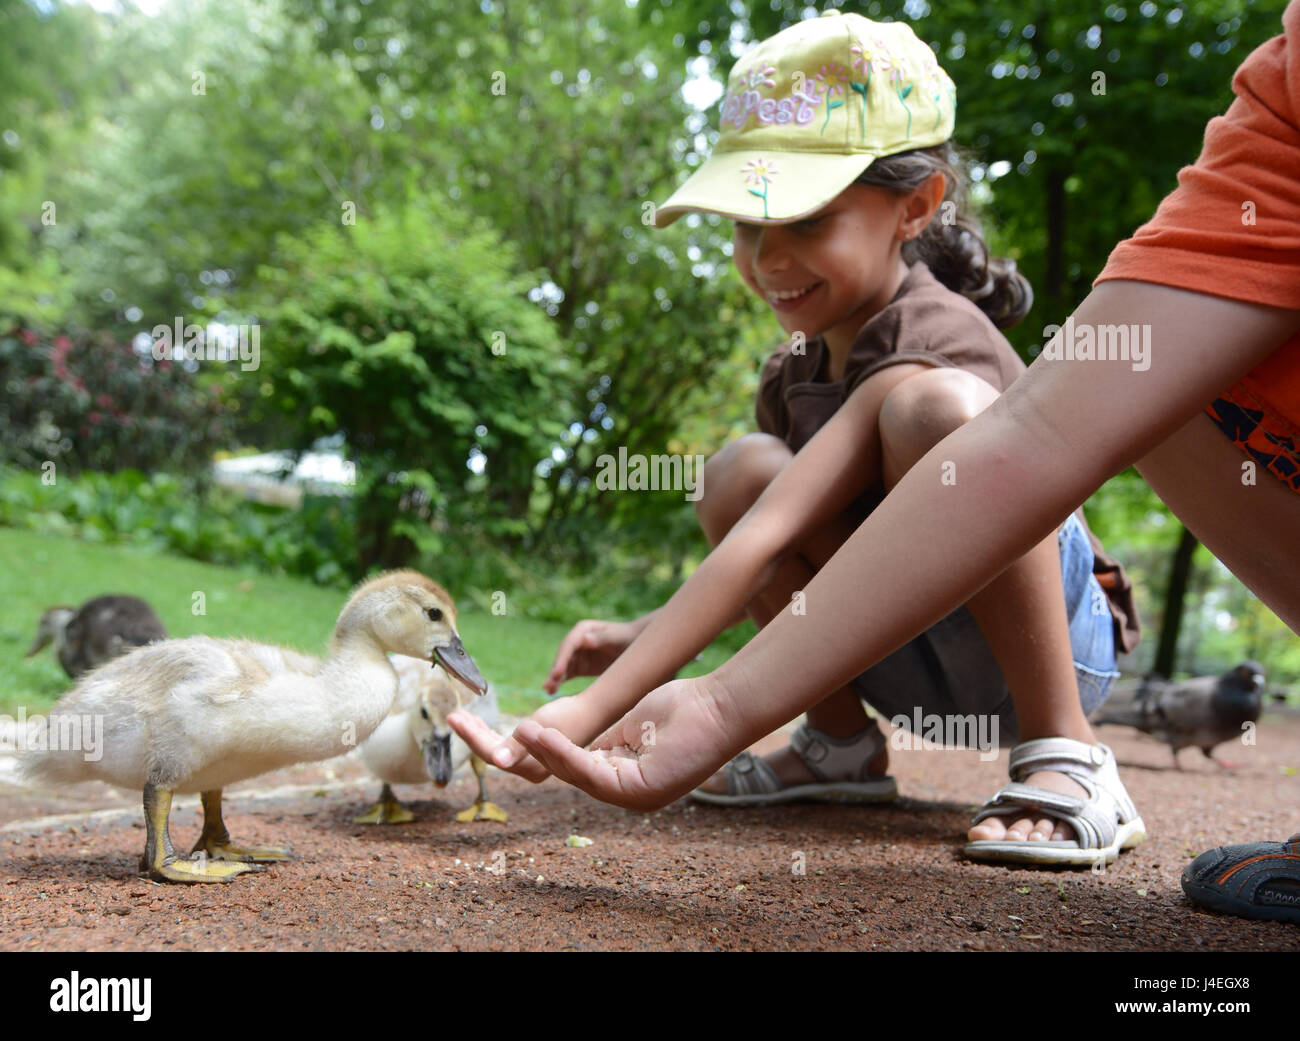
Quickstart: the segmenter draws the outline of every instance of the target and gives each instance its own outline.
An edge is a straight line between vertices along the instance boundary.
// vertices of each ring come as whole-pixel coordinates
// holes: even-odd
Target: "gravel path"
[[[0,756],[0,950],[405,950],[410,949],[727,950],[1300,950],[1300,927],[1223,917],[1195,910],[1183,897],[1177,878],[1190,856],[1221,843],[1285,838],[1300,829],[1300,715],[1272,715],[1260,724],[1256,746],[1220,749],[1243,765],[1228,773],[1188,749],[1181,772],[1171,768],[1168,748],[1115,727],[1102,728],[1153,837],[1104,872],[1014,869],[965,861],[959,847],[973,805],[994,792],[1005,779],[1006,755],[983,763],[975,751],[895,751],[891,767],[904,797],[890,807],[799,806],[731,811],[682,801],[649,816],[606,806],[554,780],[539,786],[494,773],[493,799],[511,814],[509,824],[458,824],[450,814],[470,802],[475,787],[467,774],[435,797],[432,786],[397,791],[418,816],[415,824],[375,829],[350,823],[378,792],[358,762],[350,758],[285,771],[226,790],[226,820],[236,841],[288,845],[304,858],[218,886],[162,886],[136,874],[144,839],[138,795],[89,784],[56,793],[19,789]],[[178,847],[198,834],[197,799],[178,800],[172,826]],[[575,834],[592,840],[586,847],[565,844]]]

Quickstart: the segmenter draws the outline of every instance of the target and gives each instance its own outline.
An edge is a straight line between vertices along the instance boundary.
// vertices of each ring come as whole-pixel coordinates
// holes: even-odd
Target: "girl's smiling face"
[[[800,221],[777,225],[758,225],[735,222],[732,257],[744,282],[770,305],[786,333],[802,332],[807,339],[823,334],[829,346],[846,351],[863,324],[891,300],[907,271],[900,255],[901,243],[921,233],[942,198],[945,182],[940,174],[909,195],[902,195],[880,188],[853,184],[820,210]]]

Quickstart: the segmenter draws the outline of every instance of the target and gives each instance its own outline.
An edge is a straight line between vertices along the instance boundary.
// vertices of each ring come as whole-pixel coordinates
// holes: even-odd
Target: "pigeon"
[[[75,679],[85,672],[127,651],[168,637],[163,624],[148,603],[136,597],[121,595],[105,595],[91,599],[78,607],[58,606],[47,609],[40,619],[37,636],[25,657],[31,657],[53,640],[59,662],[69,677]]]
[[[1264,669],[1258,662],[1246,660],[1222,676],[1204,676],[1172,682],[1157,676],[1147,678],[1134,693],[1117,693],[1104,704],[1093,723],[1131,726],[1168,744],[1173,752],[1175,768],[1180,769],[1178,751],[1190,746],[1200,748],[1204,755],[1225,769],[1233,765],[1215,758],[1212,749],[1225,742],[1241,738],[1245,724],[1256,722],[1261,714],[1265,676]]]

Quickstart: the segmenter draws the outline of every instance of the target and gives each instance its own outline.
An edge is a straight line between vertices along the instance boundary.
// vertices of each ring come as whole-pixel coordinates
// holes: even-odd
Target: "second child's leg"
[[[1096,745],[1096,739],[1081,708],[1073,662],[1057,540],[1052,535],[1019,559],[965,604],[998,662],[1015,706],[1021,740],[1060,736]],[[886,488],[891,490],[934,446],[997,399],[998,392],[986,382],[960,369],[934,369],[900,383],[886,398],[881,411],[882,470]],[[1044,817],[1018,819],[1010,823],[994,816],[969,831],[971,840],[1072,839],[1074,829]],[[1026,775],[1023,783],[1076,796],[1088,794],[1070,778],[1048,770]],[[960,482],[961,474],[942,466],[932,475],[936,484]]]

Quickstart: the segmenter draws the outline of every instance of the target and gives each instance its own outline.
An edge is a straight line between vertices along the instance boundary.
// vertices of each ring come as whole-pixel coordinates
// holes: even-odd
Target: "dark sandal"
[[[1199,855],[1183,870],[1181,881],[1183,890],[1192,902],[1216,911],[1248,918],[1278,921],[1300,924],[1300,834],[1295,834],[1286,843],[1264,842],[1217,847]]]
[[[724,767],[729,790],[725,795],[698,788],[691,792],[693,799],[716,805],[739,806],[761,806],[800,801],[856,803],[876,803],[890,801],[897,797],[897,784],[892,776],[873,777],[866,773],[869,762],[887,742],[874,720],[859,734],[849,739],[836,739],[803,724],[792,734],[790,746],[817,780],[813,782],[786,787],[764,760],[747,751],[739,754]]]

